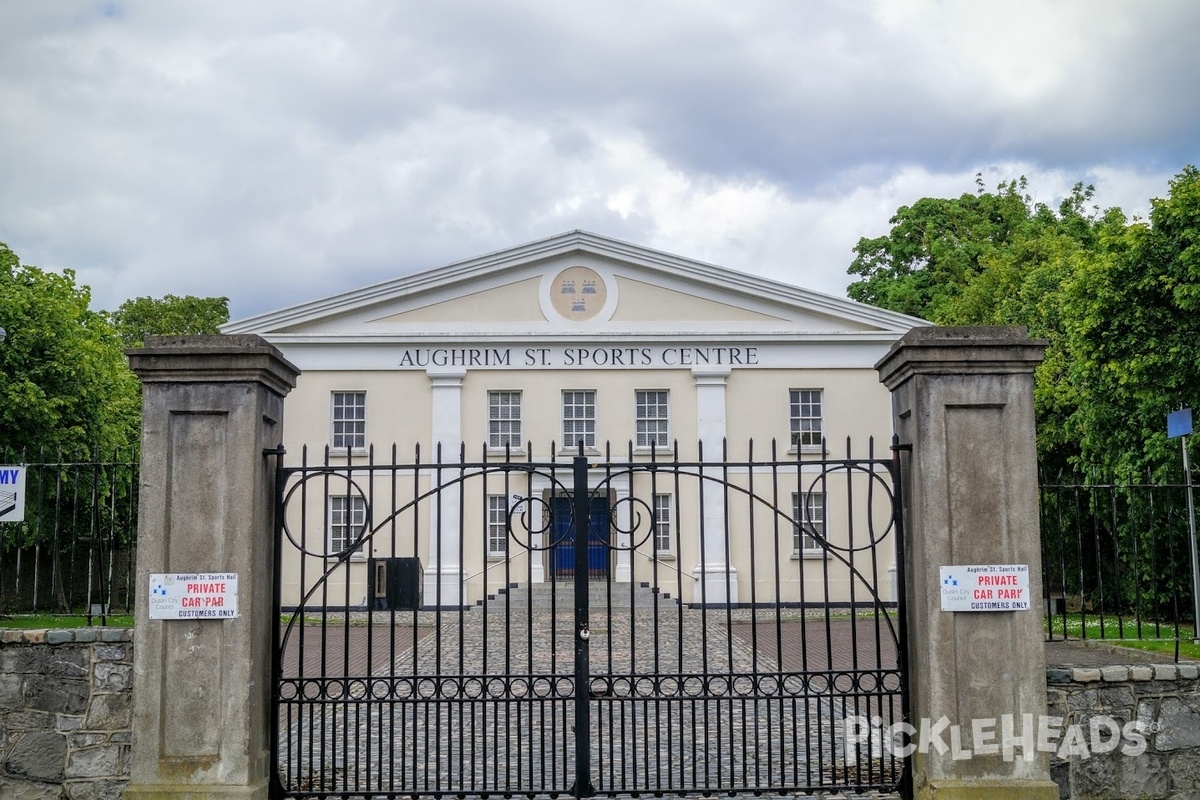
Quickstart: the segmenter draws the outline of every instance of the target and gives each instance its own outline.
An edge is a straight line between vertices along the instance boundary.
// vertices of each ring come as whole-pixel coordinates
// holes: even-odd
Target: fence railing
[[[0,452],[0,463],[26,466],[24,521],[0,523],[0,627],[4,616],[23,614],[83,616],[87,625],[107,625],[109,616],[132,614],[139,462],[137,452],[125,451],[70,453],[58,451],[22,452]]]
[[[1191,568],[1185,483],[1145,480],[1135,483],[1114,483],[1076,475],[1043,476],[1041,486],[1045,628],[1048,639],[1147,639],[1189,641],[1194,637]],[[25,522],[0,522],[0,617],[13,614],[80,615],[90,624],[105,624],[109,615],[131,613],[133,605],[138,476],[138,455],[133,451],[74,453],[51,451],[31,453],[0,452],[0,463],[27,466]]]
[[[1148,477],[1141,483],[1117,483],[1074,476],[1043,476],[1041,487],[1044,593],[1047,639],[1148,639],[1190,641],[1193,637],[1193,593],[1187,495],[1188,488],[1184,483],[1157,482]]]

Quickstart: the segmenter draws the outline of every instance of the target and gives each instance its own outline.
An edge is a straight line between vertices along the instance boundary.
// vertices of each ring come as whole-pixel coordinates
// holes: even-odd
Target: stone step
[[[486,605],[489,610],[522,609],[534,608],[548,611],[553,606],[564,611],[573,608],[575,600],[575,584],[568,580],[533,584],[513,584],[488,597]],[[628,583],[608,583],[600,581],[590,581],[588,585],[588,600],[590,609],[598,609],[607,607],[620,608],[660,608],[679,608],[678,599],[644,582],[631,587]],[[476,605],[484,605],[482,600]]]

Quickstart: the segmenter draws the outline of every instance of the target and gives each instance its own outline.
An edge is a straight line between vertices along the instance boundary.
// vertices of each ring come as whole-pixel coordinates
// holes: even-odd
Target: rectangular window
[[[825,550],[818,541],[825,538],[825,494],[820,492],[807,492],[805,493],[793,493],[793,518],[795,522],[793,545],[794,555],[825,555]]]
[[[660,554],[668,554],[673,553],[671,529],[672,512],[671,505],[671,494],[654,494],[654,526],[655,550]]]
[[[344,450],[348,449],[361,450],[366,448],[365,431],[365,402],[366,392],[332,392],[332,426],[331,446],[333,450]]]
[[[488,391],[488,447],[492,449],[501,449],[510,448],[516,451],[522,447],[522,416],[520,391]]]
[[[563,390],[562,395],[563,444],[564,449],[577,449],[581,440],[585,448],[594,448],[596,444],[595,423],[595,390]]]
[[[487,557],[492,558],[500,558],[506,554],[508,534],[507,527],[507,514],[508,510],[507,499],[504,495],[489,495],[487,499]]]
[[[790,393],[790,410],[791,444],[792,448],[822,448],[824,438],[822,413],[823,409],[823,389],[792,389]]]
[[[358,540],[354,553],[362,553],[365,543],[359,539],[364,536],[364,527],[366,519],[366,506],[364,498],[360,496],[334,496],[329,498],[330,502],[329,523],[329,556],[337,556]]]
[[[669,399],[667,390],[636,390],[636,433],[635,444],[637,448],[669,447]]]

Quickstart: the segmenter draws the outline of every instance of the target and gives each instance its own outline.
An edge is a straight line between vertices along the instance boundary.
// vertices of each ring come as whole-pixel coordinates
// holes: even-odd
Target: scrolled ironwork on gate
[[[860,456],[777,452],[758,457],[751,442],[742,456],[680,458],[680,450],[516,458],[489,453],[399,457],[326,452],[317,464],[279,465],[277,508],[274,797],[525,796],[897,790],[904,779],[904,761],[846,731],[864,718],[882,732],[906,716],[900,473],[896,451]]]

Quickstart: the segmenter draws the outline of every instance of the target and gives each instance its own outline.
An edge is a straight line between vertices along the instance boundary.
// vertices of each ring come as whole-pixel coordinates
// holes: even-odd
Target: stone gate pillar
[[[936,735],[936,742],[926,738],[912,758],[916,798],[1057,799],[1059,787],[1049,779],[1047,754],[1036,752],[1037,722],[1046,707],[1046,679],[1041,610],[1041,554],[1033,400],[1033,370],[1041,360],[1045,342],[1027,339],[1024,328],[930,328],[913,329],[876,365],[882,382],[892,391],[895,430],[901,443],[913,446],[905,465],[905,569],[912,724]],[[941,600],[941,568],[971,565],[1027,565],[1029,610],[1001,611],[944,611]],[[958,729],[959,741],[953,741],[949,727],[935,728],[943,716]]]
[[[263,453],[282,442],[283,398],[294,385],[299,371],[272,346],[256,335],[148,337],[145,348],[129,352],[130,364],[143,383],[143,419],[136,578],[133,743],[127,800],[257,800],[268,795],[271,667],[273,565],[274,457]],[[149,579],[155,573],[237,573],[237,617],[232,619],[149,619]]]

